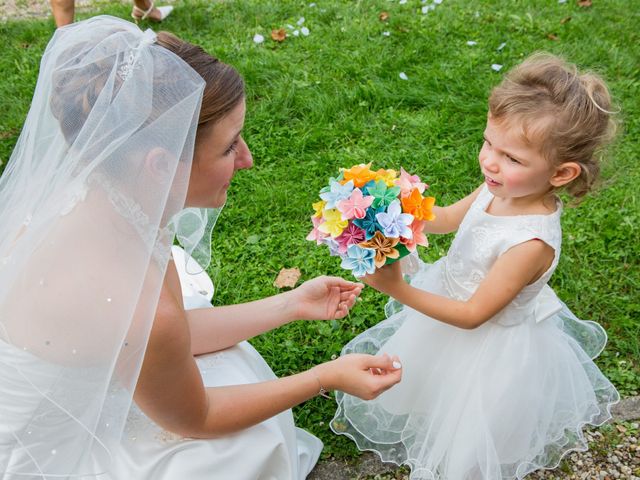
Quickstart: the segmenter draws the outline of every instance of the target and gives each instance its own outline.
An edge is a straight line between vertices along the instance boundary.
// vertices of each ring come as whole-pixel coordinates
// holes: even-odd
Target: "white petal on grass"
[[[492,64],[491,67],[491,69],[497,72],[501,70],[503,66],[504,65],[498,64]]]
[[[259,44],[264,42],[264,38],[263,36],[259,34],[255,34],[253,38],[254,43]]]
[[[506,42],[501,43],[499,46],[498,45],[497,51],[501,51],[506,45]]]
[[[303,17],[302,17],[297,21],[297,25],[299,26],[301,25],[305,22],[305,18]]]
[[[316,3],[314,2],[312,3],[311,4],[310,2],[309,7],[315,7],[316,5]]]
[[[389,31],[385,31],[381,33],[383,34],[382,35],[387,37],[390,36],[391,33]]]
[[[300,31],[296,29],[297,30],[295,30],[291,33],[296,37],[298,37],[300,33]]]
[[[407,0],[399,0],[399,3],[400,5],[408,3],[407,2]]]
[[[422,13],[424,14],[428,13],[430,9],[429,10],[429,6],[423,6],[421,9]]]
[[[306,27],[302,27],[300,30],[303,36],[308,36],[310,33],[309,29]]]
[[[567,0],[558,0],[558,3],[561,4],[566,3]]]
[[[434,0],[434,4],[441,4],[443,0]]]
[[[286,27],[291,30],[293,30],[295,27],[289,24],[287,24]]]
[[[399,78],[403,80],[408,80],[408,77],[405,72],[400,72],[399,74]]]
[[[472,46],[477,45],[477,42],[472,40],[468,41],[465,43],[469,46]]]

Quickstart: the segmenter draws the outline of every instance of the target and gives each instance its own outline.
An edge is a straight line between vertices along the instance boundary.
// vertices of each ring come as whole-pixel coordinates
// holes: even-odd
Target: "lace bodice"
[[[532,239],[540,239],[554,249],[554,259],[549,269],[534,283],[525,287],[506,308],[493,318],[500,323],[511,324],[519,317],[528,316],[535,311],[535,299],[540,299],[539,294],[544,291],[545,296],[554,295],[546,285],[558,263],[561,244],[561,235],[560,217],[562,208],[561,203],[553,214],[544,215],[495,216],[485,212],[493,197],[485,186],[471,206],[461,224],[444,261],[443,278],[447,291],[452,298],[463,300],[470,298],[498,258],[512,247]]]

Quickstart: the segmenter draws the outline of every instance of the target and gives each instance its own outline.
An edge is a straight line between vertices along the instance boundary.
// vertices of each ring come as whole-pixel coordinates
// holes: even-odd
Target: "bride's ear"
[[[148,152],[145,158],[145,168],[148,175],[154,180],[159,183],[164,183],[170,178],[170,154],[164,148],[156,147]]]

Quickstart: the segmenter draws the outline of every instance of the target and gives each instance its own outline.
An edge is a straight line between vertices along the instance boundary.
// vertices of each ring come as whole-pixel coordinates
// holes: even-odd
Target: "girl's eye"
[[[516,159],[513,158],[509,156],[506,158],[508,158],[510,162],[517,164],[521,164],[521,162]]]
[[[238,140],[235,140],[224,153],[225,156],[227,156],[236,151],[237,149],[238,144]]]

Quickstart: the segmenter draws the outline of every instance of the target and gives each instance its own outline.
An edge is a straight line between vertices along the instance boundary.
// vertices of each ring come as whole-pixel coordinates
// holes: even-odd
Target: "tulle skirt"
[[[403,365],[403,379],[399,384],[372,401],[364,401],[346,394],[337,393],[338,410],[331,424],[333,432],[351,437],[360,449],[376,451],[383,461],[411,466],[411,480],[436,479],[456,480],[497,479],[519,479],[539,468],[555,468],[566,453],[573,450],[587,450],[587,443],[580,428],[587,424],[599,425],[611,418],[610,406],[620,400],[617,391],[592,361],[606,344],[606,333],[597,323],[578,320],[565,306],[563,310],[539,324],[525,323],[507,327],[491,321],[474,330],[463,330],[440,322],[406,307],[352,340],[343,350],[343,354],[354,352],[398,354]],[[422,279],[432,286],[429,291],[442,294],[437,283],[438,264]]]

